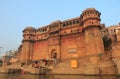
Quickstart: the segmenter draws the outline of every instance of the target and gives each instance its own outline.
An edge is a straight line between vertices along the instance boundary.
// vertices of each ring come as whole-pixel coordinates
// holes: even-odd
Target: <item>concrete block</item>
[[[113,67],[101,67],[100,70],[100,74],[105,75],[115,75],[116,73],[115,68]]]
[[[39,74],[40,73],[39,69],[34,69],[36,68],[30,70],[32,71],[29,73],[34,74]]]
[[[100,67],[113,67],[113,63],[111,62],[101,62],[100,65]]]
[[[87,75],[99,75],[99,68],[97,67],[85,67],[84,70],[84,74]]]
[[[92,64],[95,64],[99,62],[100,60],[100,58],[98,57],[90,57],[89,60]]]
[[[120,60],[119,60],[116,62],[117,66],[118,73],[120,76]]]
[[[42,69],[35,68],[31,69],[31,72],[29,73],[34,74],[45,74],[46,70],[47,69]]]

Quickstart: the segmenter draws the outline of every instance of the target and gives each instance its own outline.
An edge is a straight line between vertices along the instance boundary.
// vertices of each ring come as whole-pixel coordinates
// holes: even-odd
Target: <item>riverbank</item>
[[[92,76],[78,75],[37,75],[23,74],[0,74],[0,79],[17,79],[15,78],[20,79],[119,79],[120,77],[118,76]]]
[[[4,67],[0,67],[0,73],[7,73],[7,74],[11,73],[15,73],[30,74],[53,74],[51,75],[58,74],[56,75],[63,74],[69,74],[74,75],[72,74],[79,75],[120,75],[119,73],[120,71],[120,64],[119,60],[115,65],[113,62],[108,62],[92,63],[79,63],[79,61],[77,67],[73,68],[75,67],[72,67],[70,61],[63,61],[65,62],[60,62],[55,65],[52,67],[44,66],[46,67],[36,68],[32,67],[31,63],[30,65],[26,65],[21,68],[19,64],[8,65]]]

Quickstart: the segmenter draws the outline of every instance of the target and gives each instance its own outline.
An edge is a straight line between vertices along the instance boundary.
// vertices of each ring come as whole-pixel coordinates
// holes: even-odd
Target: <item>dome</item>
[[[31,26],[29,26],[24,29],[26,30],[34,30],[35,28]]]
[[[82,16],[86,15],[84,16],[92,14],[97,15],[98,15],[99,18],[101,14],[98,10],[97,10],[94,8],[87,8],[85,11],[84,9],[81,15]]]
[[[51,24],[58,23],[62,22],[59,20],[57,20],[50,23]]]
[[[27,30],[35,30],[35,28],[31,26],[26,27],[23,31],[23,32]]]
[[[98,11],[94,8],[87,8],[85,11],[84,9],[82,13],[85,13],[87,11]]]

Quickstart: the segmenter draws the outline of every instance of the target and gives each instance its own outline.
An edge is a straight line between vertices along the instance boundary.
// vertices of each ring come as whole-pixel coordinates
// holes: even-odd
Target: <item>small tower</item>
[[[102,14],[95,9],[93,8],[89,8],[83,11],[81,17],[80,15],[81,19],[81,20],[83,27],[85,37],[86,51],[86,55],[92,56],[96,55],[94,56],[99,55],[97,56],[102,55],[103,52],[104,54],[104,47],[102,37],[101,31],[101,27],[100,20],[101,22],[100,15]]]
[[[83,11],[81,16],[82,18],[83,27],[85,28],[89,27],[93,26],[91,27],[95,26],[99,27],[100,26],[101,28],[100,24],[101,26],[100,21],[101,21],[100,16],[102,14],[95,9],[93,8],[89,8]]]
[[[32,55],[33,51],[33,46],[34,38],[35,28],[31,27],[26,27],[23,31],[23,37],[22,46],[21,59],[23,61],[27,61],[32,60],[32,57],[33,53]]]

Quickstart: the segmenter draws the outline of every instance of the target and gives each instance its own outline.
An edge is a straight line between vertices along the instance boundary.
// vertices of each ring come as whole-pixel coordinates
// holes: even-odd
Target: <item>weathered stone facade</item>
[[[115,25],[113,26],[109,26],[108,30],[110,38],[111,38],[113,42],[117,41],[120,42],[120,25]]]
[[[23,31],[23,37],[22,44],[18,49],[18,51],[15,56],[21,62],[17,62],[23,64],[27,65],[23,68],[23,70],[31,73],[32,74],[41,74],[43,68],[48,69],[48,71],[45,70],[45,74],[74,74],[95,75],[120,75],[120,24],[116,26],[105,27],[105,25],[100,23],[101,19],[100,18],[101,13],[96,10],[97,9],[91,8],[87,8],[89,9],[84,10],[80,16],[75,18],[70,19],[63,21],[58,21],[60,20],[51,23],[51,24],[41,27],[37,29],[32,27],[26,27]]]
[[[32,27],[26,27],[23,31],[22,50],[21,49],[20,60],[23,61],[35,60],[46,59],[51,59],[53,58],[62,60],[66,59],[77,58],[88,57],[87,61],[89,61],[93,62],[92,60],[98,61],[95,59],[99,59],[99,54],[104,53],[104,48],[101,31],[102,26],[100,23],[101,19],[100,18],[101,13],[96,10],[97,9],[91,8],[87,8],[89,9],[84,10],[80,16],[81,17],[78,17],[70,19],[63,21],[56,21],[46,26],[36,29]],[[93,57],[91,58],[89,58],[89,57]]]
[[[115,25],[111,26],[108,27],[109,36],[112,40],[112,56],[113,60],[119,60],[120,58],[120,23],[119,25]]]

